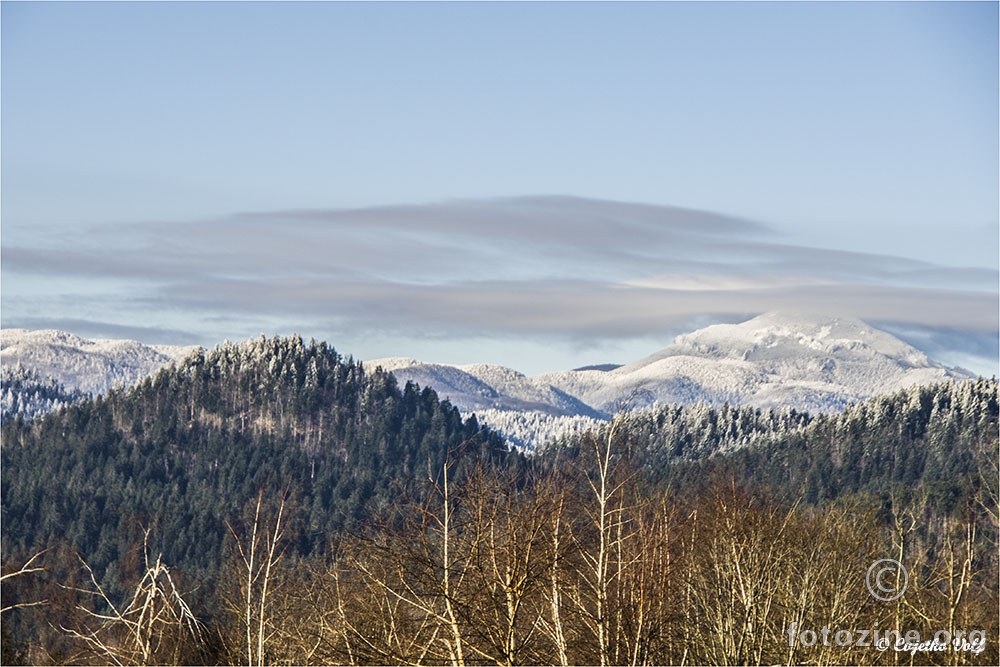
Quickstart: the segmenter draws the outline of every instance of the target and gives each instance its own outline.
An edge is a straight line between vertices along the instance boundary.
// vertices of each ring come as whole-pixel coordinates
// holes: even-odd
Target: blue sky
[[[208,344],[264,332],[315,335],[362,359],[401,354],[442,362],[490,361],[533,372],[636,358],[667,344],[673,334],[710,321],[734,321],[763,310],[810,307],[884,323],[943,360],[986,373],[997,369],[998,181],[998,3],[2,3],[1,92],[2,326],[59,327],[87,335]]]

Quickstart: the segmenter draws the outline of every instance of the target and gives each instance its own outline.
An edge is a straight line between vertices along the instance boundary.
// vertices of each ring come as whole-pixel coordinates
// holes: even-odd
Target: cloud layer
[[[300,331],[320,330],[357,336],[402,334],[446,338],[505,336],[571,340],[581,342],[655,336],[703,314],[732,319],[769,310],[804,310],[894,322],[899,326],[987,334],[998,331],[997,269],[939,266],[885,254],[849,252],[793,245],[762,224],[731,217],[671,207],[549,196],[356,209],[283,211],[236,215],[218,220],[104,226],[74,235],[2,248],[4,326],[63,321],[114,322],[117,326],[167,328],[174,339],[247,326],[252,334],[265,322]]]

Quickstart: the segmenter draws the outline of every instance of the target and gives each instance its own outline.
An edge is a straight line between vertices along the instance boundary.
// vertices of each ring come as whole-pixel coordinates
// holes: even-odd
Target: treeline
[[[755,445],[770,438],[780,438],[801,430],[811,423],[811,415],[789,408],[767,409],[726,405],[716,408],[702,402],[691,405],[669,405],[640,410],[622,412],[618,417],[619,427],[627,430],[630,447],[637,449],[643,460],[643,464],[654,478],[661,471],[680,462],[702,460],[717,454],[725,454]],[[555,439],[548,449],[555,451],[576,448],[580,440],[579,433]],[[609,427],[598,425],[599,430]]]
[[[764,663],[991,664],[997,663],[997,382],[986,380],[911,390],[852,407],[842,415],[814,418],[789,411],[696,407],[621,414],[605,426],[547,447],[527,460],[426,389],[399,387],[387,373],[369,373],[323,344],[264,338],[196,355],[133,388],[70,407],[32,423],[14,419],[3,429],[3,662],[120,664],[760,664]],[[983,649],[916,654],[805,641],[823,629],[917,631],[928,640],[937,632],[986,632]],[[906,594],[890,603],[874,599],[864,585],[867,568],[883,556],[902,561],[911,575]]]

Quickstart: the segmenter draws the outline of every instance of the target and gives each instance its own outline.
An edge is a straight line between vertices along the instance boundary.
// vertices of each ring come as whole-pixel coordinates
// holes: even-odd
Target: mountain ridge
[[[548,389],[557,390],[608,416],[629,396],[633,407],[669,402],[690,403],[702,401],[719,406],[727,402],[764,407],[796,407],[817,412],[839,410],[851,402],[912,385],[975,377],[972,373],[933,362],[924,353],[885,332],[853,318],[766,313],[741,323],[712,325],[677,337],[671,344],[642,359],[607,370],[590,367],[569,371],[556,371],[529,377],[510,369],[484,364],[463,365],[429,364],[410,359],[372,360],[365,365],[380,366],[395,373],[400,380],[427,378],[424,368],[453,368],[492,388],[498,396],[510,395],[511,388],[522,392],[513,396],[543,396]],[[438,388],[460,409],[468,403],[460,391],[448,393],[454,386]]]
[[[853,318],[813,314],[771,312],[737,324],[715,324],[678,336],[668,345],[639,360],[612,368],[608,365],[527,376],[515,369],[488,363],[458,365],[425,362],[409,357],[388,357],[362,362],[369,371],[379,367],[395,375],[401,387],[408,382],[431,388],[465,414],[489,414],[501,432],[528,448],[562,432],[566,424],[597,423],[623,408],[643,408],[661,404],[743,405],[760,408],[789,408],[816,413],[841,411],[852,403],[914,385],[976,377],[970,372],[933,362],[923,352],[889,334]],[[117,383],[130,384],[191,352],[196,347],[149,346],[134,341],[88,340],[64,332],[4,329],[0,354],[4,367],[22,364],[71,388],[99,394]]]
[[[687,404],[704,403],[718,407],[727,404],[764,408],[788,408],[815,413],[839,412],[851,404],[911,386],[974,378],[974,373],[933,362],[923,352],[891,335],[854,318],[801,313],[796,314],[771,312],[737,324],[716,324],[676,337],[671,344],[637,361],[605,370],[593,367],[525,376],[515,370],[488,364],[455,365],[430,364],[407,358],[374,359],[365,363],[366,367],[390,370],[402,384],[408,381],[431,387],[463,412],[475,412],[511,440],[533,447],[565,431],[567,417],[601,420],[623,408],[631,409],[671,403]],[[570,413],[572,401],[547,402],[544,397],[566,396],[589,410]],[[471,396],[463,388],[475,385],[480,390]]]

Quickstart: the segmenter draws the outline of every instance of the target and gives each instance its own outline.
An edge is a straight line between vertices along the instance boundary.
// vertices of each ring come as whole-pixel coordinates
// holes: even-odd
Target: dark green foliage
[[[928,494],[928,505],[945,514],[961,511],[963,505],[983,484],[996,486],[998,403],[998,381],[981,379],[973,381],[914,387],[848,407],[843,413],[790,423],[788,429],[765,430],[732,451],[724,451],[740,441],[730,436],[719,441],[720,455],[664,467],[658,477],[671,476],[683,486],[683,480],[703,478],[716,469],[726,469],[752,487],[776,489],[814,505],[852,494],[866,495],[887,508],[893,499],[907,499],[916,489]],[[680,447],[691,434],[685,430],[673,446]],[[721,420],[721,413],[707,419],[732,424],[734,420]],[[652,451],[662,451],[662,445],[653,445]]]
[[[814,417],[792,410],[764,410],[746,407],[672,406],[620,415],[621,438],[637,469],[652,488],[670,484],[676,493],[687,494],[701,487],[703,481],[722,473],[752,488],[777,492],[791,500],[802,500],[814,506],[855,494],[866,497],[889,512],[892,502],[909,502],[916,491],[927,496],[927,506],[944,515],[960,512],[985,484],[986,497],[997,498],[998,381],[983,379],[910,388],[848,407],[843,413]],[[539,452],[535,463],[579,467],[578,453],[588,434],[559,439]],[[596,437],[606,437],[607,426]]]
[[[401,482],[438,475],[449,452],[462,445],[503,458],[509,454],[502,440],[436,397],[434,391],[409,385],[400,390],[392,376],[383,372],[365,373],[360,363],[344,359],[324,343],[303,344],[300,338],[261,338],[242,345],[226,344],[208,352],[200,351],[129,390],[116,390],[28,424],[16,419],[3,426],[2,469],[3,561],[64,539],[85,556],[100,577],[106,576],[132,546],[128,540],[138,525],[152,528],[158,544],[150,545],[171,565],[210,579],[219,566],[227,536],[226,520],[239,515],[261,488],[274,493],[289,487],[303,530],[295,545],[303,553],[325,544],[331,533],[393,499]]]
[[[633,415],[626,422],[630,439],[643,448],[644,465],[651,471],[655,471],[673,462],[700,460],[712,455],[734,451],[778,435],[786,435],[800,430],[811,422],[809,415],[792,409],[764,410],[757,408],[725,405],[717,410],[703,403],[692,406],[671,405]]]

